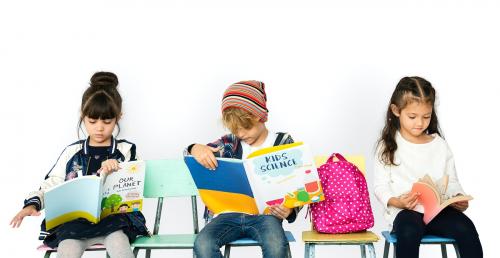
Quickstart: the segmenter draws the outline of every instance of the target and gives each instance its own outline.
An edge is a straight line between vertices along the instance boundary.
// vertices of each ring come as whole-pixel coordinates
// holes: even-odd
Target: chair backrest
[[[146,160],[146,170],[144,192],[144,197],[148,198],[171,197],[194,196],[198,195],[198,191],[187,167],[182,159],[166,159],[162,160]]]
[[[187,167],[182,159],[166,159],[162,160],[146,160],[146,171],[144,189],[144,198],[158,198],[153,234],[158,234],[159,230],[164,197],[191,197],[192,215],[193,227],[195,235],[199,232],[197,206],[197,199],[198,191]]]
[[[366,176],[366,167],[365,160],[364,156],[360,155],[344,155],[344,156],[348,161],[352,163]],[[319,167],[324,164],[329,157],[330,156],[322,155],[314,156],[316,167]]]

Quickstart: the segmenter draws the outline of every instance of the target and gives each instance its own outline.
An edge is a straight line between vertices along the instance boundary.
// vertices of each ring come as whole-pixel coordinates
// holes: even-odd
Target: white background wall
[[[208,142],[223,134],[219,111],[221,94],[228,85],[239,80],[256,79],[266,82],[270,111],[268,127],[272,130],[287,130],[297,139],[310,143],[316,155],[334,152],[366,155],[368,162],[368,182],[372,187],[373,173],[371,168],[373,148],[383,124],[383,117],[391,93],[400,78],[407,75],[420,75],[432,81],[439,95],[438,113],[445,136],[454,151],[460,179],[466,191],[475,197],[466,213],[476,223],[487,258],[493,256],[497,221],[492,210],[496,205],[495,190],[498,183],[498,120],[500,40],[498,36],[498,5],[492,1],[399,1],[393,0],[302,3],[298,1],[185,1],[82,1],[76,4],[65,1],[1,1],[0,6],[0,113],[1,198],[3,203],[0,224],[4,252],[20,257],[42,256],[36,252],[38,226],[42,218],[27,218],[20,229],[12,229],[7,225],[19,209],[26,194],[37,187],[64,147],[77,139],[76,128],[81,96],[93,72],[107,69],[118,74],[124,103],[124,117],[120,136],[136,143],[142,157],[148,159],[181,157],[182,148],[192,142]],[[166,203],[162,232],[188,232],[190,228],[188,201],[173,200]],[[284,225],[299,239],[292,246],[295,258],[304,255],[300,232],[310,227],[302,212],[297,223]],[[353,247],[318,247],[317,257],[357,257],[360,249]],[[375,233],[387,227],[381,215],[381,204],[372,198],[376,218]],[[237,248],[232,251],[234,257],[259,257],[259,248]],[[422,247],[421,257],[439,257],[439,247]],[[158,251],[170,257],[190,257],[190,251]],[[145,213],[152,223],[154,202],[147,202]],[[377,255],[382,256],[383,242],[378,242]],[[102,253],[87,253],[85,257],[102,257]]]

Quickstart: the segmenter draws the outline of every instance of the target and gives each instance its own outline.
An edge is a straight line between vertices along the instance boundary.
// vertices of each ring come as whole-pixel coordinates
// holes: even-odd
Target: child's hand
[[[208,169],[213,170],[217,167],[217,161],[215,157],[214,153],[219,151],[221,149],[199,144],[195,144],[191,149],[191,153],[195,160],[203,166]]]
[[[274,205],[269,207],[270,213],[268,213],[278,218],[283,220],[286,219],[291,213],[292,211],[293,210],[282,205]]]
[[[109,174],[118,170],[119,169],[120,169],[118,161],[114,159],[109,159],[101,163],[101,167],[99,171],[102,174]]]
[[[19,212],[15,215],[15,217],[11,220],[10,224],[12,227],[13,228],[18,228],[21,224],[22,220],[27,216],[39,216],[40,214],[40,212],[36,210],[35,206],[33,205],[29,205],[24,208]]]
[[[469,202],[467,201],[459,201],[461,202],[452,203],[450,206],[462,212],[463,212],[468,208],[469,204]]]
[[[413,210],[418,203],[418,198],[419,194],[417,193],[410,193],[408,194],[404,194],[396,198],[394,197],[389,200],[389,204],[398,208],[403,209]]]
[[[450,206],[462,212],[463,212],[467,209],[469,205],[468,201],[459,201],[461,202],[452,203]],[[461,196],[462,194],[460,193],[456,195],[454,196]]]

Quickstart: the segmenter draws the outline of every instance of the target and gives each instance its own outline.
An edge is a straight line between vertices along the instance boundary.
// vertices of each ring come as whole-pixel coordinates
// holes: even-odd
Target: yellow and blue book
[[[269,205],[282,205],[289,208],[301,206],[309,203],[323,201],[324,197],[313,157],[308,147],[301,142],[265,148],[252,153],[242,160],[238,159],[217,158],[218,166],[215,170],[209,170],[201,165],[191,156],[186,156],[185,161],[189,169],[203,201],[210,211],[216,214],[228,212],[238,212],[250,214],[267,214]]]
[[[45,192],[44,197],[46,228],[50,229],[69,221],[79,218],[84,218],[93,223],[97,223],[103,218],[111,214],[122,213],[142,210],[145,169],[145,161],[133,161],[119,164],[120,170],[101,177],[93,175],[80,177],[67,181],[52,188]]]

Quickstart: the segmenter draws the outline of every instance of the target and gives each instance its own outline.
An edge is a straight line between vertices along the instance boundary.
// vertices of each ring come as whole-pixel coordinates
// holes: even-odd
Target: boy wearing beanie
[[[224,126],[230,130],[231,134],[225,135],[214,142],[206,145],[200,144],[192,144],[186,149],[200,164],[209,169],[215,169],[217,165],[216,157],[232,158],[241,159],[253,152],[262,148],[284,144],[293,143],[292,137],[285,133],[270,133],[265,125],[268,115],[266,104],[267,100],[264,83],[257,81],[242,81],[230,85],[223,94],[222,103],[222,118]],[[195,253],[198,258],[207,258],[222,257],[220,249],[223,245],[241,238],[247,237],[258,241],[262,247],[263,258],[277,258],[286,257],[289,249],[288,243],[282,227],[282,220],[286,219],[290,224],[294,221],[300,208],[290,209],[280,205],[275,205],[270,208],[270,215],[253,215],[235,212],[225,212],[217,215],[205,226],[197,236],[194,248]]]

